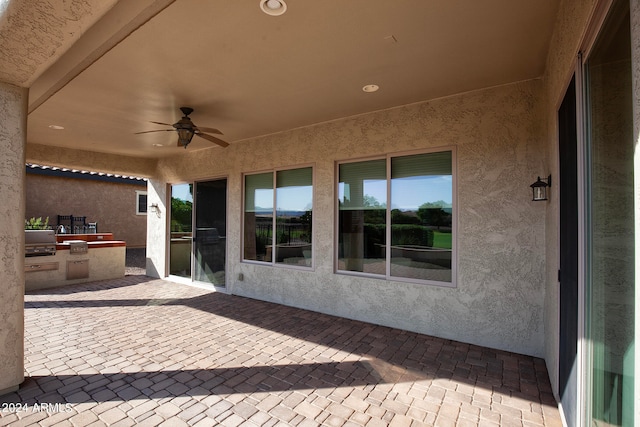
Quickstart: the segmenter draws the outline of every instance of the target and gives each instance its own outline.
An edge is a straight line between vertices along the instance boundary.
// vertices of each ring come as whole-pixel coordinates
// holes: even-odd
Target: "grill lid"
[[[55,246],[56,242],[56,238],[55,234],[53,230],[25,230],[25,245],[51,245]]]
[[[25,230],[25,256],[37,256],[54,255],[56,252],[56,238],[53,230]]]

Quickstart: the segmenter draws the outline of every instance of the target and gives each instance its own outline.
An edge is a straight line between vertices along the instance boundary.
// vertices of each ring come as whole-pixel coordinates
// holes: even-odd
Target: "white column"
[[[147,275],[153,277],[162,278],[167,276],[167,249],[168,245],[167,235],[167,231],[170,218],[170,209],[169,198],[167,192],[168,187],[166,182],[152,179],[149,178],[147,186],[147,200],[148,204],[147,223],[146,267]]]

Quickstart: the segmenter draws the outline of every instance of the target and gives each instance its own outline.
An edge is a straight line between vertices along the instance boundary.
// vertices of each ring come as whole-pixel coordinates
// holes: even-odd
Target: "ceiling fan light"
[[[171,131],[175,130],[178,134],[178,146],[186,149],[195,135],[214,143],[222,147],[228,147],[228,143],[213,136],[203,132],[204,131],[222,135],[222,133],[217,129],[208,127],[200,129],[194,125],[189,116],[194,110],[190,107],[180,107],[180,109],[184,115],[180,120],[172,125],[160,122],[151,122],[153,123],[166,126],[172,126],[174,129],[167,129],[138,132],[135,134],[154,132]],[[162,144],[154,144],[154,146],[162,146]]]
[[[260,7],[263,12],[269,15],[274,16],[278,16],[283,14],[287,11],[287,6],[284,0],[260,0]]]
[[[194,135],[194,133],[192,129],[188,128],[179,128],[177,129],[178,137],[178,144],[179,146],[183,146],[186,148],[187,146],[191,141]]]

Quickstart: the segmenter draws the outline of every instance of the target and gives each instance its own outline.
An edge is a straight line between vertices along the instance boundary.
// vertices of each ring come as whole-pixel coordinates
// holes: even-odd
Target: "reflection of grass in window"
[[[452,249],[452,234],[434,230],[433,245],[434,247],[439,248]]]

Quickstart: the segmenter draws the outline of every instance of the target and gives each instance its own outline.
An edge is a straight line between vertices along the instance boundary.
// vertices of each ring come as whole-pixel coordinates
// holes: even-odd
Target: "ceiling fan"
[[[195,110],[189,107],[180,107],[180,109],[184,115],[179,121],[173,124],[151,121],[151,123],[173,127],[173,129],[166,129],[137,132],[134,134],[141,134],[153,132],[172,131],[178,131],[178,146],[186,149],[193,137],[195,135],[214,143],[222,147],[228,147],[228,143],[205,132],[207,132],[222,135],[222,132],[215,128],[201,127],[197,127],[188,116]]]

